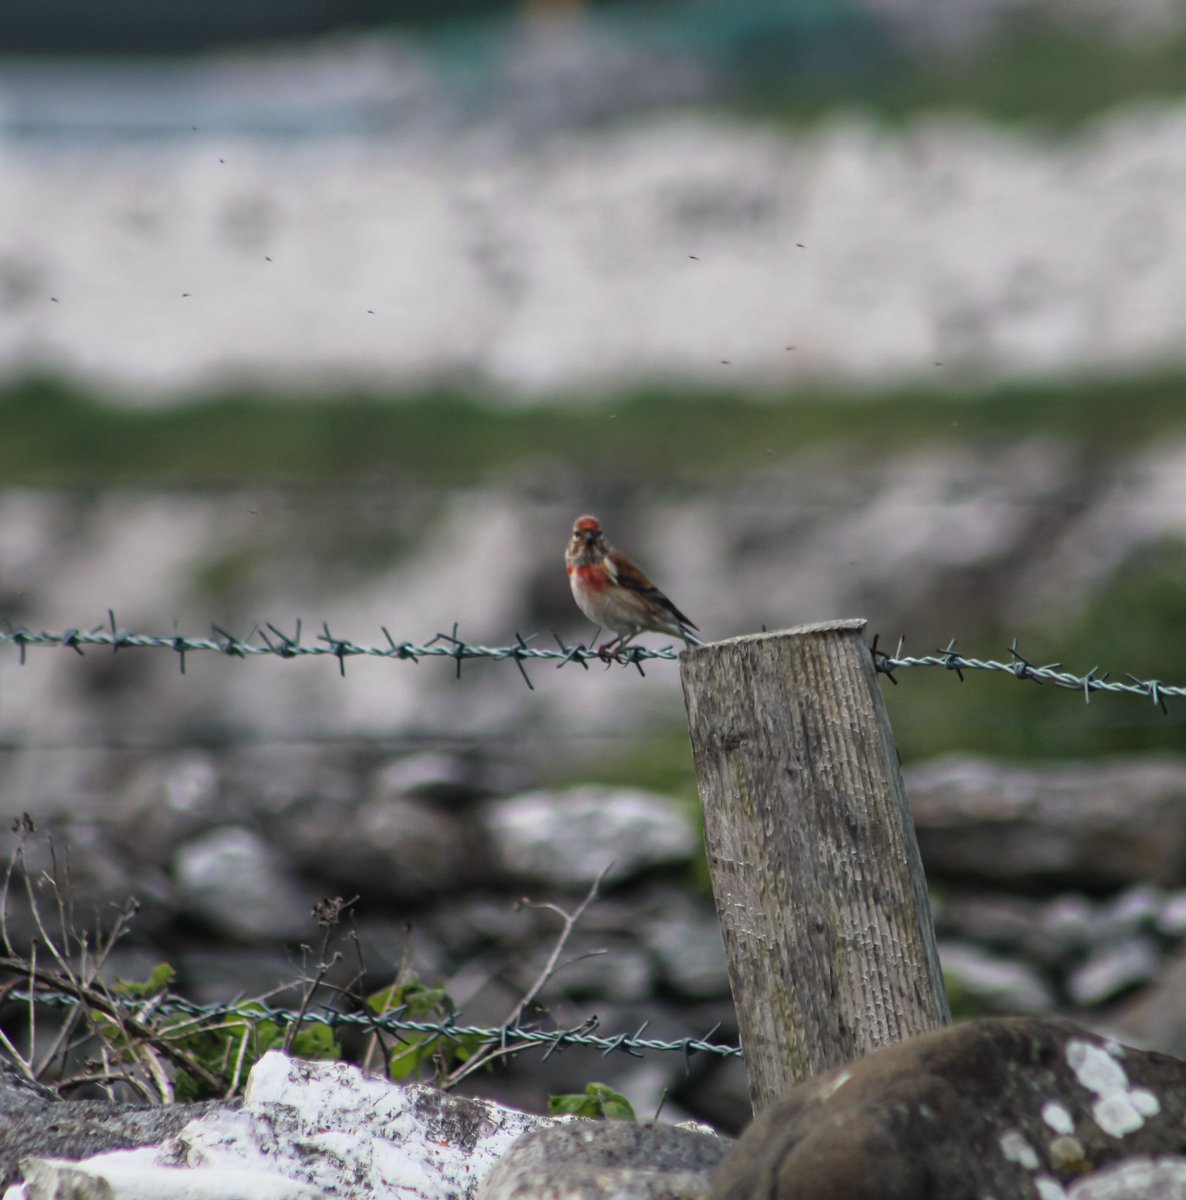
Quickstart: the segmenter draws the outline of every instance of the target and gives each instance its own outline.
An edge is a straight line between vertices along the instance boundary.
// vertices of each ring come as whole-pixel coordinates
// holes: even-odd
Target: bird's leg
[[[619,636],[603,644],[597,651],[598,655],[608,663],[611,656],[611,648],[621,642],[621,634]]]
[[[637,632],[624,637],[620,636],[616,640],[618,644],[613,656],[616,660],[621,661],[622,655],[625,650],[631,641],[637,636]]]

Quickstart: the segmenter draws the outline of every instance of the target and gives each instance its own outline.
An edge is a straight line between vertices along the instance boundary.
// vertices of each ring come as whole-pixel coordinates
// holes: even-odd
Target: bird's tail
[[[681,625],[680,630],[680,635],[686,644],[690,646],[703,647],[706,643],[693,633],[685,626]]]

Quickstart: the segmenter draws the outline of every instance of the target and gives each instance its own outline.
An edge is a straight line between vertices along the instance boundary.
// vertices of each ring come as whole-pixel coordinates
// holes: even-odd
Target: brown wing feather
[[[643,595],[672,614],[678,622],[692,629],[700,628],[678,609],[665,594],[652,583],[642,570],[630,560],[620,553],[614,552],[608,557],[619,584],[628,589]]]

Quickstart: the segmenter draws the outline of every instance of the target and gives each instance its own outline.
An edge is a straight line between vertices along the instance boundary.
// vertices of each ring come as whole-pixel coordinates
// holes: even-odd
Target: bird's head
[[[570,545],[570,553],[580,553],[600,547],[603,543],[603,536],[601,526],[597,518],[589,515],[585,515],[578,518],[574,523]]]

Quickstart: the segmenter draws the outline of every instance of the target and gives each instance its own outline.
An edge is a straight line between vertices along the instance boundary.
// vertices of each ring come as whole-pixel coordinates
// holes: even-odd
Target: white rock
[[[298,387],[350,372],[365,382],[462,377],[509,393],[587,394],[649,378],[716,386],[726,357],[730,380],[780,389],[810,377],[884,382],[947,374],[985,378],[1123,370],[1138,362],[1182,363],[1186,315],[1172,300],[1182,292],[1186,108],[1153,104],[1114,111],[1062,140],[949,114],[923,114],[893,132],[867,118],[836,117],[796,134],[716,118],[653,116],[621,128],[521,143],[490,127],[454,137],[266,139],[197,132],[104,148],[7,151],[0,205],[0,254],[19,283],[0,324],[0,357],[7,375],[43,366],[105,382],[120,396],[183,396],[223,378],[252,376]]]
[[[188,1124],[180,1134],[157,1147],[107,1153],[76,1163],[52,1159],[30,1159],[23,1165],[24,1185],[11,1189],[5,1200],[244,1200],[306,1200],[331,1194],[337,1200],[469,1200],[482,1178],[516,1138],[526,1131],[555,1122],[484,1101],[454,1098],[426,1085],[399,1086],[343,1063],[299,1061],[271,1051],[251,1071],[242,1108],[221,1107]]]
[[[27,1169],[22,1200],[324,1200],[325,1193],[276,1173],[240,1168],[197,1171],[150,1165],[113,1156],[101,1156],[84,1164],[58,1159],[31,1160]]]
[[[182,901],[219,931],[244,940],[297,938],[309,934],[308,915],[313,897],[305,895],[292,881],[280,859],[259,833],[243,826],[227,826],[211,830],[180,846],[173,859],[173,874]]]
[[[939,944],[940,959],[944,970],[952,973],[958,982],[958,986],[994,1011],[1013,1013],[1046,1013],[1054,1008],[1054,996],[1049,986],[1034,970],[1021,961],[995,956],[970,943],[944,941]]]
[[[485,811],[494,851],[511,871],[550,883],[586,886],[611,865],[610,878],[621,879],[654,865],[689,859],[700,844],[694,822],[673,797],[637,789],[586,785],[557,791],[536,790],[489,803]]]
[[[1069,976],[1066,986],[1069,994],[1075,1004],[1085,1007],[1102,1003],[1135,984],[1144,983],[1157,975],[1161,960],[1157,946],[1147,937],[1136,935],[1124,941],[1102,946]]]
[[[1152,1158],[1144,1156],[1134,1156],[1123,1161],[1101,1169],[1072,1184],[1067,1191],[1068,1200],[1186,1200],[1186,1158],[1175,1156]]]

